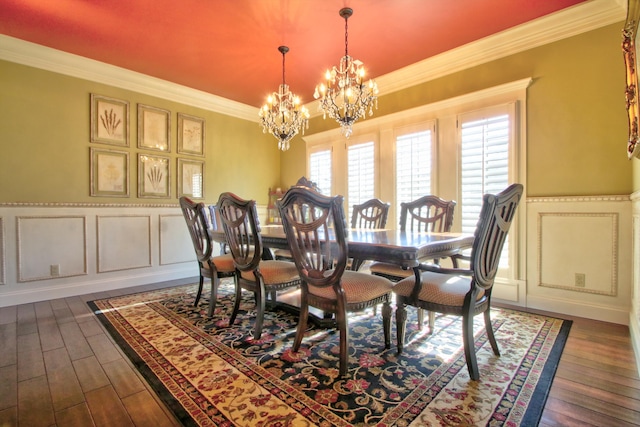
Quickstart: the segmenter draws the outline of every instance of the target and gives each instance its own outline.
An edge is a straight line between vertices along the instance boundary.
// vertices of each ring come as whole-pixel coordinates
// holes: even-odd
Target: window
[[[332,186],[331,188],[332,175],[331,149],[321,149],[310,153],[309,160],[309,180],[317,184],[322,194],[327,195],[332,195]]]
[[[485,111],[472,113],[460,116],[460,193],[461,197],[459,202],[461,215],[463,233],[473,233],[476,228],[482,204],[484,194],[489,193],[496,194],[503,190],[510,184],[510,147],[512,143],[512,118],[508,111],[502,112],[495,108]],[[509,267],[509,242],[506,241],[500,261],[501,267]]]
[[[370,199],[375,197],[375,151],[374,142],[368,142],[349,146],[347,155],[348,159],[348,214],[347,218],[350,219],[352,214],[353,205],[362,203]]]
[[[304,137],[309,155],[330,149],[331,157],[322,172],[329,172],[332,167],[331,184],[332,194],[343,194],[349,205],[365,197],[365,179],[373,183],[374,197],[392,203],[387,223],[391,227],[399,221],[400,202],[414,200],[426,194],[434,194],[446,200],[457,201],[452,231],[472,233],[477,225],[483,194],[500,192],[511,183],[519,182],[526,186],[526,111],[527,88],[533,80],[526,78],[383,116],[368,118],[356,124],[351,139],[346,141],[337,128]],[[526,209],[521,206],[513,223],[500,265],[499,277],[503,285],[517,286],[526,270],[526,239]],[[374,163],[373,178],[365,178],[364,158],[354,154],[360,145],[373,140]],[[318,167],[311,156],[309,161]]]
[[[432,162],[431,156],[432,136],[431,130],[417,132],[400,135],[396,138],[396,211],[399,216],[400,208],[401,202],[409,202],[425,195],[431,194],[431,184]]]

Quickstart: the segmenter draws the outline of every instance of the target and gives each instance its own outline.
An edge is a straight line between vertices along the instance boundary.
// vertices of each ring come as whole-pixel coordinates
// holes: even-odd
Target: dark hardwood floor
[[[102,327],[85,303],[90,300],[179,284],[183,282],[166,283],[0,308],[0,426],[48,427],[85,426],[142,426],[159,427],[180,425],[160,401]],[[571,317],[574,322],[543,413],[540,426],[627,426],[640,425],[640,383],[628,330],[626,326]]]

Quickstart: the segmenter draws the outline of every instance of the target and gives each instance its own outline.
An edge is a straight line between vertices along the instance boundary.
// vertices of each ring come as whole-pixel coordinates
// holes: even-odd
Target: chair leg
[[[239,279],[236,273],[236,277],[234,277],[235,287],[235,299],[233,309],[230,318],[229,322],[229,326],[233,325],[238,314],[242,295],[242,289],[240,285]]]
[[[349,335],[347,320],[347,318],[344,307],[338,307],[336,315],[339,330],[340,340],[339,346],[340,350],[339,373],[341,377],[347,376],[348,366]]]
[[[194,307],[196,307],[198,304],[201,297],[202,292],[203,288],[204,278],[201,274],[200,276],[199,283],[199,287],[197,293],[194,303]]]
[[[430,334],[433,334],[435,325],[435,312],[431,311],[429,313],[429,322]]]
[[[309,311],[308,301],[307,303],[306,295],[302,295],[301,298],[300,307],[297,330],[292,349],[293,352],[298,352],[300,348],[304,334],[307,328],[307,323]]]
[[[473,314],[465,314],[462,319],[463,347],[464,345],[465,358],[471,380],[479,380],[479,372],[475,350],[475,345],[473,331]]]
[[[398,354],[402,353],[405,341],[405,335],[407,315],[405,302],[397,301],[396,317],[397,339],[397,344]]]
[[[494,353],[496,356],[500,356],[500,353],[497,342],[495,338],[490,316],[490,310],[488,307],[484,314],[484,318],[486,333]]]
[[[208,316],[209,318],[213,316],[214,309],[217,301],[217,291],[219,286],[220,280],[216,273],[214,274],[211,280],[211,292],[208,310]]]
[[[257,313],[255,321],[254,334],[254,339],[259,340],[261,336],[262,332],[264,317],[266,309],[266,300],[267,296],[264,287],[263,283],[260,283],[256,292],[256,303]]]
[[[384,335],[385,349],[389,349],[391,345],[391,321],[392,309],[389,301],[388,300],[383,303],[382,309],[383,327]]]

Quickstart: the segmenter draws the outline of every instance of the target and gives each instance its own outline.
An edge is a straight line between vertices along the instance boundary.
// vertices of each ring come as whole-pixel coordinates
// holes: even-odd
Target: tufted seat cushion
[[[230,253],[224,255],[216,256],[211,258],[211,260],[215,266],[218,272],[230,273],[234,272],[235,268],[233,258]],[[203,263],[203,269],[207,270],[209,269],[208,264]]]
[[[342,276],[341,284],[347,297],[347,303],[357,303],[369,301],[392,291],[394,284],[387,279],[369,274],[356,272],[355,271],[345,270]],[[336,295],[332,287],[317,287],[309,286],[309,292],[314,295],[328,299],[335,300]],[[331,270],[326,273],[331,274]]]
[[[462,306],[464,302],[464,297],[470,290],[470,278],[451,275],[428,272],[423,272],[421,275],[422,287],[419,296],[420,300],[442,305],[455,306]],[[409,297],[413,289],[415,282],[415,277],[411,276],[400,281],[395,285],[393,292],[401,296]],[[484,295],[484,291],[481,290],[478,295],[477,300],[480,300]]]
[[[296,266],[293,262],[274,260],[262,260],[259,265],[259,270],[263,277],[265,285],[287,283],[300,280]],[[241,278],[251,281],[255,281],[255,277],[252,271],[240,271]]]

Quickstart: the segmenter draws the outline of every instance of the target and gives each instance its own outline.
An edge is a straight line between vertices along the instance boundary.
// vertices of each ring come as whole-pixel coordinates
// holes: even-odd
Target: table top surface
[[[393,229],[347,229],[346,233],[348,245],[348,257],[364,260],[375,260],[395,263],[407,267],[413,267],[418,264],[418,260],[426,258],[443,258],[472,247],[474,239],[474,235],[453,232],[445,233],[419,232],[404,231]],[[288,245],[285,233],[281,225],[267,225],[261,227],[261,236],[264,247],[287,249]],[[211,233],[214,240],[224,241],[224,233],[219,231]]]

